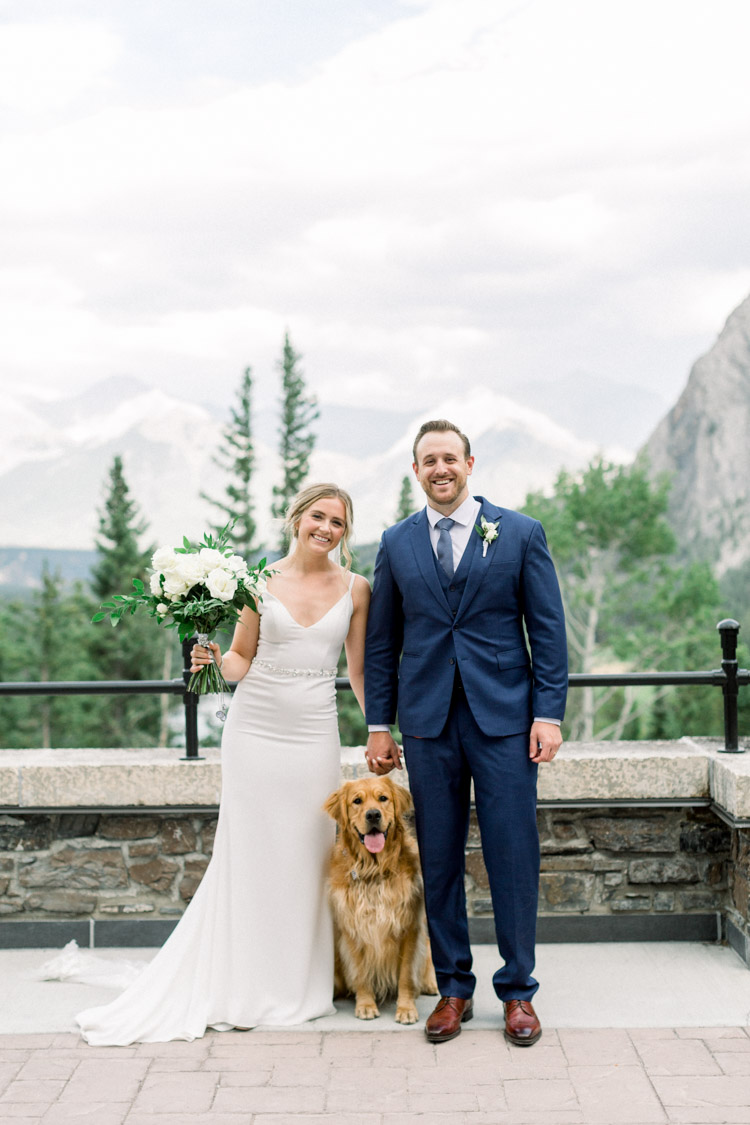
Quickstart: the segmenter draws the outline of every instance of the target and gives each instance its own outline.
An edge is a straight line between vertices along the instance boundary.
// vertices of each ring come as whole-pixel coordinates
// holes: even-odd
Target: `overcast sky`
[[[730,311],[750,293],[750,4],[745,0],[128,0],[0,0],[0,376],[3,388],[44,392],[84,389],[103,377],[132,374],[187,398],[229,401],[245,364],[255,367],[259,406],[278,397],[274,365],[288,327],[310,383],[322,400],[422,409],[447,395],[464,376],[500,391],[525,379],[557,379],[576,372],[659,390],[670,403],[678,396],[693,360],[710,346]]]

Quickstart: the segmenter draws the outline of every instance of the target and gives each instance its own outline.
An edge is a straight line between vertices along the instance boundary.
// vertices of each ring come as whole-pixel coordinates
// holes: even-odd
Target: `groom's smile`
[[[413,465],[414,472],[432,507],[448,515],[460,505],[468,494],[467,480],[473,469],[474,458],[466,456],[463,443],[459,435],[451,431],[436,431],[425,434],[419,442],[416,452],[417,460]]]

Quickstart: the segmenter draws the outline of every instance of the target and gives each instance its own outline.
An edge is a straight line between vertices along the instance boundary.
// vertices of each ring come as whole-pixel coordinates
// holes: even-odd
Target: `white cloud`
[[[118,57],[118,39],[112,32],[99,24],[54,19],[47,23],[0,23],[0,105],[25,114],[59,112],[102,81]]]

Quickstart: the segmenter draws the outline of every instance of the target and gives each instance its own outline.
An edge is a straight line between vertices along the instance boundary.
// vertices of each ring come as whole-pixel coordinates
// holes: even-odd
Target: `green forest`
[[[717,621],[729,617],[750,623],[749,574],[729,573],[720,584],[708,564],[685,561],[667,520],[668,482],[653,485],[643,464],[613,465],[599,458],[577,475],[561,471],[550,494],[529,493],[522,510],[543,523],[560,580],[566,613],[571,672],[677,671],[718,668],[721,658]],[[126,617],[113,629],[105,622],[93,626],[91,619],[103,601],[132,589],[133,578],[148,581],[151,557],[156,545],[126,481],[121,457],[115,457],[103,487],[94,565],[89,581],[66,582],[45,567],[39,587],[29,596],[0,598],[0,681],[117,680],[169,679],[181,676],[182,657],[176,634],[160,629],[147,617]],[[79,696],[0,696],[1,747],[14,748],[177,746],[183,744],[179,695]],[[563,733],[568,740],[673,739],[683,736],[722,736],[723,696],[717,687],[583,687],[571,690]],[[265,553],[271,560],[286,550],[286,543],[257,544],[253,496],[252,370],[243,373],[217,460],[227,480],[224,495],[208,498],[217,511],[215,530],[234,520],[233,548],[252,562]],[[279,448],[285,475],[273,492],[273,515],[280,515],[308,476],[318,406],[306,388],[299,360],[287,334],[280,363],[281,393]],[[342,745],[360,745],[366,740],[366,727],[352,694],[343,690],[338,696]],[[403,519],[416,509],[412,478],[406,474],[393,501],[393,520]],[[371,578],[376,543],[361,547],[354,568]],[[740,689],[740,734],[750,730],[750,690]],[[218,742],[221,730],[215,723],[202,733],[205,744]],[[748,648],[740,637],[739,666],[750,664]]]

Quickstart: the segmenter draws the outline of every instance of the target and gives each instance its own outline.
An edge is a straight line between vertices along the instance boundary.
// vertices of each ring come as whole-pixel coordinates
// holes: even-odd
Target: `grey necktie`
[[[453,552],[453,548],[450,530],[456,521],[448,517],[445,517],[438,520],[435,525],[439,530],[439,538],[437,546],[437,558],[448,578],[452,579],[454,575]]]

